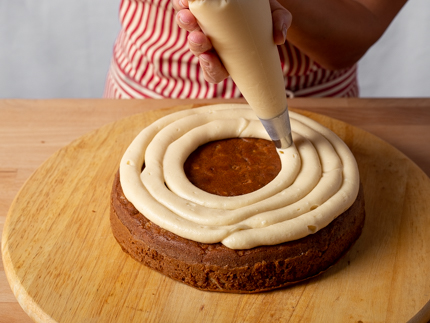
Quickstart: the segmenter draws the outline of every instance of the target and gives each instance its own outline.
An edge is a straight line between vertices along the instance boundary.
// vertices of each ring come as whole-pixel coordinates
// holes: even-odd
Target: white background
[[[111,57],[113,44],[119,29],[118,14],[119,0],[0,0],[0,98],[97,98],[102,97],[105,79]],[[359,79],[362,97],[430,97],[430,0],[409,0],[382,38],[372,47],[359,64]]]

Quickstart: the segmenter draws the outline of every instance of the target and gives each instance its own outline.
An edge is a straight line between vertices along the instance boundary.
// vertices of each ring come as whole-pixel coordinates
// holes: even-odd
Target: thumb
[[[278,46],[284,43],[286,39],[288,29],[291,25],[292,20],[292,16],[290,12],[285,8],[276,0],[269,0],[270,4],[272,13],[273,27],[273,33],[274,41]]]

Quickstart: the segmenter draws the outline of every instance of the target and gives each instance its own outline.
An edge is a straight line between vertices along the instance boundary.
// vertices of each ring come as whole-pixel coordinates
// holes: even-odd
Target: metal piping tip
[[[283,113],[278,116],[271,119],[260,119],[267,132],[272,140],[275,144],[276,148],[281,149],[285,149],[289,147],[293,144],[288,108],[286,108]]]

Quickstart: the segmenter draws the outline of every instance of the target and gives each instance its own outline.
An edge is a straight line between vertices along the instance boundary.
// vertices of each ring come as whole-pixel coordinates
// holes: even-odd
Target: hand
[[[202,68],[206,81],[213,83],[218,83],[224,80],[229,74],[221,62],[209,39],[201,30],[196,19],[190,11],[188,5],[188,0],[172,0],[174,9],[177,11],[176,17],[176,21],[179,26],[189,32],[188,39],[188,45],[191,52],[199,58],[199,62]],[[285,42],[287,30],[291,26],[292,17],[289,11],[288,11],[276,0],[269,0],[271,8],[273,21],[273,33],[274,41],[278,46]]]

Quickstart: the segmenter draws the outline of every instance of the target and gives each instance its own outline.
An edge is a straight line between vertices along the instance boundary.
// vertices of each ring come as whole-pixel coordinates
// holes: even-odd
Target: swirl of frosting
[[[263,245],[273,245],[302,238],[323,228],[352,205],[358,193],[359,185],[358,168],[354,157],[344,142],[330,130],[313,120],[297,113],[290,112],[294,145],[278,151],[282,167],[277,176],[267,185],[252,193],[230,197],[219,196],[205,192],[192,184],[185,175],[183,164],[190,154],[201,145],[211,141],[239,137],[252,137],[270,140],[264,128],[251,108],[245,104],[219,104],[173,113],[160,119],[141,131],[125,152],[120,164],[120,180],[126,198],[153,223],[184,238],[204,243],[220,242],[231,249],[247,249]]]

